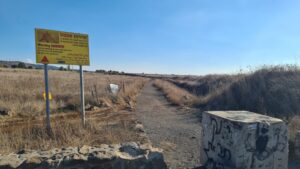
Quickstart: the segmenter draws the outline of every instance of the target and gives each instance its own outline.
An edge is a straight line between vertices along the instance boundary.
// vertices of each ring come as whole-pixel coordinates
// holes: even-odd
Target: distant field
[[[44,114],[45,108],[45,103],[43,98],[44,86],[44,78],[43,70],[10,69],[0,69],[0,89],[1,93],[0,98],[0,107],[5,108],[13,112],[14,116],[23,116],[30,117]],[[119,75],[107,75],[96,73],[85,73],[84,77],[85,85],[86,103],[94,106],[103,107],[126,108],[130,108],[134,106],[134,97],[144,84],[145,79],[140,77],[123,76]],[[49,71],[49,86],[53,99],[50,103],[51,111],[55,113],[78,110],[80,102],[79,73],[78,72],[60,71]],[[113,96],[109,90],[108,87],[110,83],[118,84],[121,88],[119,93],[117,96]]]

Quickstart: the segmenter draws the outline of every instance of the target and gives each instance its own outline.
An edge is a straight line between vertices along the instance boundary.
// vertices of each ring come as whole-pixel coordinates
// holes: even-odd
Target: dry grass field
[[[44,114],[45,109],[43,96],[44,88],[43,70],[10,69],[0,69],[0,89],[1,93],[0,98],[0,107],[9,109],[11,111],[17,116],[25,117],[31,117]],[[145,81],[143,78],[117,75],[105,75],[97,73],[85,73],[85,79],[84,77],[85,84],[86,104],[94,105],[99,107],[130,108],[134,106],[134,97],[142,87]],[[49,89],[54,99],[50,102],[52,114],[61,112],[78,110],[80,102],[79,73],[78,72],[56,71],[49,71]],[[108,86],[111,83],[118,84],[121,88],[119,93],[117,96],[113,96],[109,91]]]
[[[173,83],[178,87],[198,97],[198,102],[192,105],[205,110],[241,110],[241,109],[260,113],[281,118],[290,118],[296,115],[300,115],[300,70],[297,66],[289,65],[281,66],[265,67],[249,73],[234,75],[213,75],[205,76],[190,80],[186,78],[184,80],[180,79],[168,79],[168,81]]]
[[[43,70],[9,69],[1,68],[0,73],[0,108],[5,108],[14,113],[12,117],[0,117],[0,153],[6,153],[26,148],[31,149],[45,149],[86,144],[91,145],[105,143],[114,143],[126,141],[143,141],[134,129],[136,121],[135,117],[129,110],[134,109],[137,96],[148,79],[141,77],[137,77],[121,75],[109,75],[89,72],[85,73],[85,79],[86,104],[96,106],[98,110],[87,111],[87,124],[86,128],[81,127],[79,112],[79,73],[72,71],[49,71],[50,92],[54,95],[51,104],[51,113],[52,135],[46,134],[44,125],[45,109],[43,94],[44,89],[43,78]],[[295,66],[275,66],[273,67],[265,67],[248,73],[232,75],[223,75],[195,76],[165,77],[164,80],[158,78],[154,82],[154,86],[163,92],[168,100],[174,104],[184,107],[191,107],[203,110],[248,110],[284,119],[289,124],[290,140],[292,146],[296,131],[300,130],[300,69]],[[120,92],[115,96],[111,94],[108,87],[110,83],[119,84]]]
[[[80,90],[79,89],[79,73],[72,71],[49,71],[49,79],[50,91],[53,97],[50,103],[51,109],[51,118],[52,132],[50,135],[45,132],[44,119],[45,121],[45,103],[43,98],[44,84],[43,70],[9,69],[2,68],[0,71],[0,108],[4,108],[14,113],[12,117],[0,116],[0,153],[7,153],[24,149],[47,149],[55,147],[77,146],[80,145],[92,145],[106,143],[115,143],[127,141],[143,141],[134,129],[136,121],[135,117],[128,110],[134,108],[137,95],[147,80],[146,78],[117,75],[107,75],[87,72],[84,79],[85,83],[86,104],[96,106],[98,110],[87,111],[87,125],[84,129],[81,124],[79,113]],[[110,93],[108,86],[111,82],[120,86],[120,91],[116,96]]]

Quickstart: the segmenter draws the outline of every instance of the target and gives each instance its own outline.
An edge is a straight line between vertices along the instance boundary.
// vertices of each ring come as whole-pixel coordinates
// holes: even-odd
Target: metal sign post
[[[85,115],[84,92],[84,85],[82,65],[90,65],[89,52],[89,39],[87,34],[59,31],[44,29],[35,29],[35,35],[36,57],[36,63],[44,63],[45,85],[45,89],[46,111],[46,125],[47,129],[51,134],[50,117],[50,104],[49,102],[51,98],[51,94],[49,92],[48,87],[48,64],[57,64],[76,65],[80,65],[80,73],[81,111],[82,124],[85,126]]]
[[[50,117],[50,108],[49,95],[49,91],[48,76],[48,64],[44,64],[44,69],[45,85],[45,90],[46,100],[45,98],[46,102],[46,128],[49,134],[51,132]]]
[[[81,100],[81,111],[82,125],[85,126],[85,106],[84,91],[84,81],[83,72],[82,65],[78,66],[80,67],[80,84]]]

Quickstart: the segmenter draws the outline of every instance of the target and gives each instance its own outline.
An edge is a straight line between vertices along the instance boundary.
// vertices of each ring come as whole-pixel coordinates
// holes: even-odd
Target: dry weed
[[[167,81],[157,79],[157,80],[154,81],[154,86],[163,91],[168,100],[172,103],[181,106],[190,106],[194,105],[197,101],[197,97],[196,97],[185,90],[180,88],[173,84]]]
[[[7,153],[17,151],[24,149],[30,149],[47,150],[53,148],[58,148],[72,146],[91,145],[95,145],[117,143],[129,141],[138,141],[142,138],[132,129],[133,121],[126,121],[129,119],[123,119],[123,122],[115,123],[112,125],[108,124],[104,124],[96,120],[90,119],[87,123],[87,125],[84,129],[80,124],[80,117],[72,120],[63,118],[63,119],[52,121],[52,134],[50,135],[46,133],[45,127],[41,124],[33,124],[30,120],[24,125],[12,128],[13,130],[1,127],[0,132],[0,153]]]

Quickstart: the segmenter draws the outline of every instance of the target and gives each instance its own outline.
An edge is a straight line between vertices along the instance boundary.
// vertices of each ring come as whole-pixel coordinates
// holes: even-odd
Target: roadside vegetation
[[[195,96],[183,89],[179,88],[175,85],[167,81],[156,79],[154,82],[154,86],[155,86],[164,93],[167,99],[172,103],[179,106],[190,106],[194,105],[197,101],[197,97]]]
[[[280,118],[287,122],[289,126],[290,137],[291,145],[293,145],[295,134],[300,128],[300,68],[294,65],[286,65],[282,66],[265,66],[247,73],[241,73],[233,75],[215,75],[201,76],[197,77],[193,76],[166,78],[162,83],[162,79],[159,83],[164,84],[168,84],[168,89],[162,89],[168,99],[176,104],[181,101],[184,95],[189,95],[190,97],[196,99],[185,100],[185,105],[191,105],[191,107],[199,108],[203,111],[208,110],[246,110],[259,113],[270,116]]]
[[[284,66],[275,66],[263,67],[257,70],[246,73],[242,73],[235,75],[212,75],[200,77],[196,79],[190,80],[186,78],[183,80],[179,78],[167,79],[178,87],[187,91],[192,95],[197,96],[198,100],[191,105],[206,110],[246,110],[281,118],[288,119],[296,115],[300,115],[300,70],[297,66],[291,65],[286,65]]]
[[[86,127],[82,127],[80,118],[78,114],[73,116],[59,116],[59,118],[52,118],[51,122],[52,130],[51,135],[47,134],[43,121],[31,120],[29,119],[18,125],[5,125],[1,125],[0,132],[0,154],[8,154],[12,152],[17,152],[26,149],[47,150],[55,148],[63,148],[63,147],[88,145],[92,146],[94,145],[107,144],[136,141],[137,142],[142,142],[146,141],[135,129],[135,120],[132,114],[125,112],[121,113],[117,112],[105,112],[92,115],[88,114],[87,124]]]

